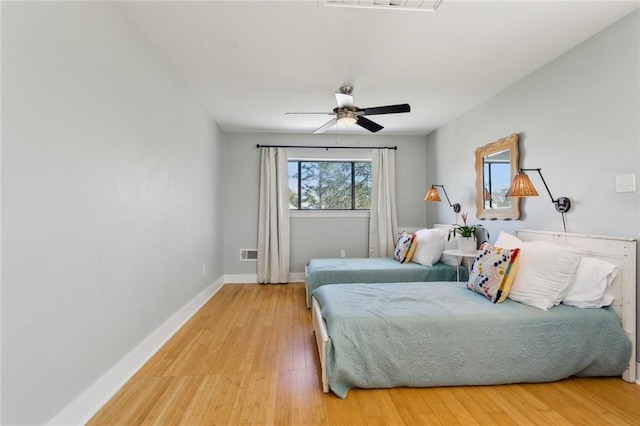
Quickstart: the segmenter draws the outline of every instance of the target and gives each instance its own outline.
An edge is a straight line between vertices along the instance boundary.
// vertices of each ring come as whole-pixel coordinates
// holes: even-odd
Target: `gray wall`
[[[222,132],[168,70],[115,3],[2,3],[2,342],[2,424],[40,424],[49,420],[181,307],[222,276]]]
[[[244,248],[257,248],[257,239],[260,151],[256,148],[256,144],[275,145],[336,145],[336,134],[315,135],[238,133],[224,134],[225,156],[225,238],[224,269],[226,274],[256,274],[256,262],[239,262],[239,249]],[[307,261],[313,257],[339,257],[342,248],[348,257],[366,257],[368,252],[368,217],[291,217],[291,272],[303,272]],[[426,227],[426,208],[423,199],[426,191],[425,182],[425,148],[424,137],[364,135],[338,135],[337,140],[340,146],[398,146],[396,153],[396,176],[398,215],[398,224],[402,227]],[[328,150],[327,155],[331,156],[334,151]]]
[[[636,11],[573,49],[480,106],[427,136],[427,164],[429,175],[435,176],[459,197],[463,209],[475,214],[475,188],[474,149],[515,132],[520,134],[520,167],[541,168],[554,197],[568,196],[574,205],[567,215],[568,232],[587,233],[640,238],[640,193],[615,193],[615,175],[636,174],[636,179],[640,178],[640,11]],[[524,214],[520,221],[489,221],[485,222],[494,241],[500,230],[513,230],[519,228],[563,231],[561,215],[554,209],[538,175],[531,175],[541,197],[524,199],[521,205]],[[430,205],[428,209],[428,224],[444,221],[450,214],[444,206]]]

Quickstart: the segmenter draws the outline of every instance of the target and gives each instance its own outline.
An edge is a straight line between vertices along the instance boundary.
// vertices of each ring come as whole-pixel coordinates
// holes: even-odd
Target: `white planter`
[[[475,237],[468,237],[470,238],[462,237],[458,237],[457,240],[457,245],[459,250],[464,253],[472,253],[476,252],[477,248],[477,243]]]

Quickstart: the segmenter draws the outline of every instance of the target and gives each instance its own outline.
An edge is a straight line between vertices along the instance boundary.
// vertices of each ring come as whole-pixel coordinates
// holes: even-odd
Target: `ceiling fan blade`
[[[333,118],[328,122],[323,125],[314,131],[313,134],[317,134],[325,132],[325,131],[334,126],[337,122],[337,118]]]
[[[365,108],[359,109],[366,115],[375,115],[397,113],[401,113],[410,112],[410,104],[399,104],[397,105],[392,105],[376,107]]]
[[[382,129],[384,127],[362,116],[358,116],[356,123],[357,124],[373,133],[377,132]]]
[[[354,108],[353,107],[353,96],[349,94],[346,94],[337,92],[335,94],[339,110],[340,109],[345,108],[350,109]]]

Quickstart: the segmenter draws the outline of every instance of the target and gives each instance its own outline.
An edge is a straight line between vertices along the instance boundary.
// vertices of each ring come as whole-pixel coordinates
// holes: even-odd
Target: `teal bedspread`
[[[380,257],[376,258],[320,258],[310,260],[307,266],[307,273],[306,280],[308,300],[306,305],[310,306],[311,293],[321,286],[328,284],[351,283],[376,283],[409,282],[457,281],[458,277],[457,270],[461,281],[468,281],[468,269],[463,266],[457,267],[441,263],[437,263],[429,267],[410,262],[403,264],[390,257]]]
[[[464,284],[435,282],[428,285],[417,283],[385,283],[362,286],[349,284],[324,286],[312,293],[320,304],[331,341],[327,349],[327,372],[331,390],[341,398],[345,398],[350,388],[430,387],[435,386],[480,385],[555,381],[572,376],[619,376],[626,368],[631,356],[631,343],[625,334],[614,311],[610,308],[583,309],[562,305],[544,311],[509,300],[497,305],[465,288]]]

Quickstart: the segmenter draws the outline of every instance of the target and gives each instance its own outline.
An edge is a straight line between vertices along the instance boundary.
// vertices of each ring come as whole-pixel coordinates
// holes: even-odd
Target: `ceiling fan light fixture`
[[[410,104],[402,104],[381,106],[365,108],[360,108],[354,105],[352,93],[354,87],[350,86],[342,86],[335,94],[337,105],[331,112],[296,112],[285,113],[285,115],[308,114],[333,115],[334,117],[311,133],[316,134],[323,133],[336,125],[343,127],[349,127],[355,124],[372,133],[376,133],[385,127],[364,116],[403,113],[407,113],[411,111]]]
[[[354,112],[350,111],[346,111],[338,114],[337,121],[338,124],[344,127],[348,127],[351,126],[356,123],[357,119],[357,116]]]

